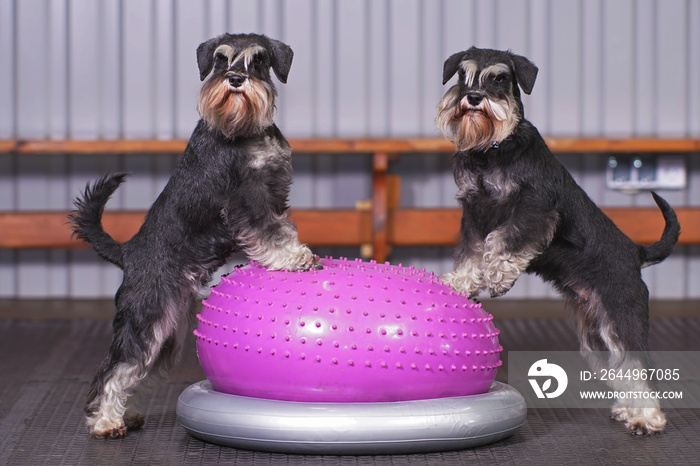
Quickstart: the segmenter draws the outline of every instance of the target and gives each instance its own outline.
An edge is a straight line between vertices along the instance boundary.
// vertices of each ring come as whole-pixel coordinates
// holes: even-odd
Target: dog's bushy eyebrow
[[[214,52],[213,55],[215,58],[217,55],[221,55],[225,57],[226,57],[230,65],[235,53],[234,48],[227,44],[222,44],[217,47]]]
[[[477,63],[473,60],[464,60],[460,63],[460,67],[465,73],[465,83],[469,88],[473,85],[478,69]]]
[[[479,82],[482,86],[484,81],[488,76],[494,75],[495,76],[506,73],[506,74],[510,74],[511,71],[509,66],[505,64],[501,63],[496,63],[498,64],[491,65],[485,68],[481,73],[479,77]]]
[[[235,58],[231,61],[230,66],[242,59],[246,70],[253,59],[258,53],[265,52],[265,48],[261,46],[257,45],[253,45],[244,49],[237,54]]]

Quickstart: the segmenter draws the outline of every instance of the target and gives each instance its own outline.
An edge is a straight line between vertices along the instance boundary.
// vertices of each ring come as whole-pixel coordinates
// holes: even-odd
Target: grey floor
[[[147,423],[144,429],[132,432],[122,440],[90,440],[83,427],[82,406],[90,377],[106,351],[111,335],[109,303],[0,301],[0,465],[91,465],[290,464],[328,465],[489,464],[700,464],[700,410],[679,409],[667,410],[668,426],[665,434],[637,439],[629,436],[620,423],[609,420],[607,409],[529,409],[526,423],[510,438],[492,445],[469,450],[429,454],[382,456],[296,456],[238,450],[205,443],[189,436],[176,422],[175,408],[178,394],[189,385],[204,378],[195,355],[193,340],[180,365],[173,371],[169,380],[156,387],[147,401]],[[501,331],[501,344],[508,350],[576,350],[576,340],[560,303],[529,303],[527,309],[513,312],[513,304],[493,302],[484,306],[496,316],[496,325]],[[700,351],[700,315],[691,312],[697,303],[659,303],[654,306],[650,340],[653,350]]]

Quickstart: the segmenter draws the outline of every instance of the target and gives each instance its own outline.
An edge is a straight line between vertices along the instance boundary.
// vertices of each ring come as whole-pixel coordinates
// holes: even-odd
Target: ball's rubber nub
[[[189,386],[179,397],[177,408],[178,421],[191,435],[206,441],[236,448],[295,454],[399,454],[464,449],[488,444],[509,437],[525,422],[526,406],[522,395],[510,386],[495,381],[488,392],[476,395],[411,401],[364,403],[323,403],[270,400],[221,393],[213,390],[210,383],[206,380]]]

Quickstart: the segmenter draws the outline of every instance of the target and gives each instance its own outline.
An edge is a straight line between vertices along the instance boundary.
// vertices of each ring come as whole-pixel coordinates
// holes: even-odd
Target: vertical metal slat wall
[[[437,137],[433,121],[436,105],[444,90],[441,84],[442,61],[452,53],[473,45],[509,49],[531,58],[541,69],[532,95],[525,97],[526,114],[545,135],[581,137],[700,137],[700,2],[685,0],[181,0],[0,0],[0,139],[50,139],[187,138],[197,121],[195,107],[199,85],[194,51],[200,42],[223,32],[261,32],[289,43],[296,52],[288,85],[279,85],[277,122],[288,137]],[[166,181],[179,155],[0,155],[0,211],[66,210],[84,184],[110,170],[128,170],[133,174],[109,204],[110,209],[141,209],[149,207]],[[119,283],[121,271],[100,261],[92,251],[29,250],[0,252],[0,297],[111,297]],[[291,204],[299,208],[349,207],[370,196],[369,158],[356,155],[335,157],[297,154]],[[402,206],[454,207],[455,188],[445,154],[416,154],[402,157],[391,169],[402,176]],[[680,247],[666,262],[643,271],[654,298],[700,298],[700,247]],[[598,154],[565,155],[561,158],[592,198],[602,206],[653,206],[649,194],[630,195],[605,189],[605,157]],[[444,272],[451,267],[450,248],[396,248],[392,260]],[[686,190],[662,192],[674,206],[700,206],[700,157],[688,156],[689,184]],[[535,277],[523,277],[507,297],[554,297],[552,290]]]

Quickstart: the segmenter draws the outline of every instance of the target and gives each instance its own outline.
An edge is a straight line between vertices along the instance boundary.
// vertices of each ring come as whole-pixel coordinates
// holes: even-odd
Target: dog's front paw
[[[489,295],[493,298],[499,298],[510,291],[510,288],[500,287],[498,286],[493,288],[489,288]]]
[[[504,295],[511,289],[517,278],[517,275],[503,273],[498,267],[493,265],[493,264],[486,268],[485,279],[490,296],[493,298],[499,297]]]
[[[304,272],[312,270],[322,270],[323,266],[321,263],[320,258],[316,255],[312,253],[311,260],[306,262],[300,267],[296,270],[304,271]]]
[[[311,268],[313,270],[322,270],[323,268],[323,266],[318,256],[314,254],[313,257],[314,259]]]
[[[317,256],[312,253],[308,246],[297,243],[283,249],[278,247],[277,254],[272,254],[270,249],[268,256],[255,259],[261,266],[271,271],[279,271],[283,270],[292,271],[302,271],[317,270],[322,268],[320,260]]]
[[[322,265],[319,257],[311,252],[311,251],[308,247],[304,247],[303,255],[301,256],[302,260],[295,270],[304,272],[312,270],[319,270],[323,269],[323,265]]]
[[[445,274],[440,277],[441,281],[450,286],[455,291],[466,295],[470,298],[475,298],[478,296],[480,288],[478,284],[473,281],[470,276],[463,274],[459,274],[456,270]]]
[[[491,297],[494,298],[502,296],[508,292],[522,273],[525,267],[515,257],[505,254],[500,256],[486,254],[485,259],[484,281]]]
[[[501,282],[490,285],[488,288],[489,293],[491,298],[495,298],[500,297],[504,295],[511,289],[514,282],[507,284],[502,283],[504,282]]]

